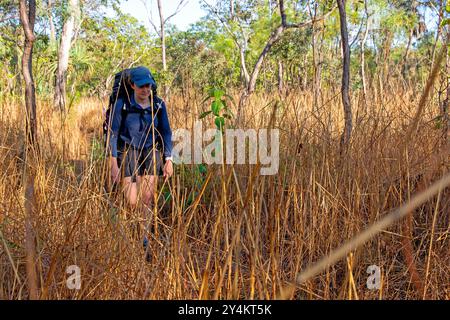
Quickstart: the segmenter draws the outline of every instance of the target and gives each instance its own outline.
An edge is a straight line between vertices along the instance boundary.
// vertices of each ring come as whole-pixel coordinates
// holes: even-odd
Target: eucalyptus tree
[[[148,20],[151,25],[154,29],[158,36],[160,40],[161,48],[161,52],[162,66],[164,73],[164,77],[167,77],[167,73],[168,67],[167,68],[166,39],[166,29],[169,22],[173,17],[179,13],[183,6],[187,4],[188,0],[178,0],[176,8],[174,12],[165,17],[163,3],[161,0],[156,0],[157,5],[158,9],[159,21],[159,29],[155,24],[150,10],[149,9],[147,4],[147,0],[142,0],[147,10]],[[164,94],[166,97],[169,93],[169,87],[167,83],[166,79],[164,79]],[[150,3],[154,0],[150,0]]]
[[[37,136],[36,104],[35,89],[32,68],[32,62],[33,44],[35,40],[34,28],[36,17],[36,4],[35,0],[20,0],[19,5],[20,19],[25,36],[22,60],[22,70],[25,84],[26,129],[25,160],[24,173],[23,177],[25,188],[24,203],[25,213],[25,238],[26,266],[29,294],[29,298],[34,300],[38,298],[38,290],[36,266],[36,243],[34,225],[38,210],[35,196],[35,184],[36,166],[39,154]]]
[[[63,25],[58,52],[58,64],[56,74],[55,84],[54,105],[58,107],[61,111],[65,111],[66,99],[66,75],[69,62],[69,55],[72,44],[72,41],[76,27],[80,20],[80,5],[79,0],[68,0],[67,6],[67,10],[64,14],[63,19]]]
[[[282,37],[285,31],[289,29],[298,29],[306,27],[315,22],[321,21],[331,14],[334,8],[329,8],[325,14],[303,22],[295,23],[288,21],[298,19],[299,17],[298,13],[291,9],[296,7],[297,1],[286,1],[282,0],[269,2],[257,0],[247,1],[234,1],[234,10],[232,16],[229,11],[229,1],[218,1],[214,7],[205,0],[204,0],[202,1],[213,17],[220,21],[224,30],[228,33],[235,43],[239,51],[241,68],[244,81],[244,89],[241,95],[238,108],[237,122],[239,122],[241,113],[247,99],[255,90],[257,82],[263,63],[271,49]],[[248,61],[251,60],[253,67],[248,71]],[[278,15],[274,13],[276,8],[278,12]],[[230,19],[231,15],[234,19]]]
[[[341,141],[345,146],[348,146],[351,137],[352,125],[352,114],[349,91],[350,73],[350,48],[349,44],[347,24],[346,15],[346,0],[337,0],[339,11],[340,21],[341,37],[343,62],[342,83],[341,92],[344,111],[345,122],[344,131],[342,136]]]

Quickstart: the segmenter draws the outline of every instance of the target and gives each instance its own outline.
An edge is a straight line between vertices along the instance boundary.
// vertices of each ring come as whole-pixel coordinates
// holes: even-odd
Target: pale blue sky
[[[149,22],[149,17],[151,17],[154,24],[159,28],[159,18],[157,4],[157,0],[121,0],[121,4],[120,6],[123,12],[131,15],[137,19],[153,33],[154,31]],[[217,0],[184,0],[180,11],[170,19],[169,23],[177,26],[177,28],[184,31],[188,29],[190,24],[194,23],[207,13],[201,8],[200,3],[206,2],[213,5]],[[162,0],[163,10],[164,16],[165,18],[174,13],[181,0]],[[437,20],[433,12],[429,9],[424,12],[427,26],[431,31],[436,29]],[[144,1],[147,5],[147,10],[144,4]]]
[[[153,17],[153,22],[159,29],[159,17],[157,5],[157,0],[121,0],[121,6],[120,6],[124,13],[130,14],[141,22],[152,32],[154,31],[149,22],[149,16]],[[190,24],[197,21],[207,13],[201,9],[200,4],[201,0],[185,0],[182,5],[181,10],[169,20],[169,23],[176,25],[179,30],[187,30]],[[162,0],[163,12],[165,18],[173,14],[181,0]],[[144,1],[147,3],[148,11],[144,5]],[[208,0],[208,3],[214,3],[214,0]]]

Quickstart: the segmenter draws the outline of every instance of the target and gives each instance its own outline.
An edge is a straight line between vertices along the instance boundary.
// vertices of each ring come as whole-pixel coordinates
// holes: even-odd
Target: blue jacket
[[[154,102],[153,121],[152,120],[152,113],[150,107],[145,114],[132,111],[146,110],[135,102],[134,95],[131,95],[131,105],[127,106],[129,111],[125,112],[126,118],[123,122],[123,127],[119,128],[122,122],[122,110],[124,103],[122,99],[118,99],[111,116],[111,128],[110,145],[113,158],[117,157],[118,145],[118,137],[126,143],[131,145],[136,148],[150,148],[153,144],[153,123],[155,126],[155,142],[160,137],[163,143],[163,148],[164,158],[170,157],[172,152],[172,134],[170,126],[165,103],[162,99],[156,98]]]

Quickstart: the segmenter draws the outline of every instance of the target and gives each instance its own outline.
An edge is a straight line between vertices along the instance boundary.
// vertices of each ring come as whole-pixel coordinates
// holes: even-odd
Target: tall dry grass
[[[413,91],[392,93],[382,97],[376,94],[365,103],[356,93],[352,98],[355,125],[350,150],[346,153],[340,149],[339,140],[344,122],[339,94],[330,90],[323,95],[321,105],[314,107],[310,92],[297,92],[281,96],[277,94],[256,95],[251,98],[245,111],[245,127],[266,129],[269,125],[280,130],[280,167],[277,176],[260,176],[256,165],[209,166],[203,174],[195,165],[176,165],[176,174],[169,182],[159,182],[156,229],[150,239],[152,261],[146,264],[140,236],[136,231],[136,225],[143,222],[139,214],[128,209],[120,195],[107,195],[103,188],[106,174],[101,145],[102,102],[87,98],[76,104],[64,120],[45,101],[38,104],[41,162],[37,163],[36,190],[39,212],[36,221],[40,297],[56,299],[272,299],[303,270],[410,198],[416,192],[424,188],[448,172],[450,163],[447,151],[441,144],[442,136],[435,119],[439,109],[434,98],[427,105],[419,126],[419,134],[406,145],[404,140],[420,96]],[[289,297],[296,299],[450,299],[450,192],[447,188],[412,213],[412,229],[402,222],[385,230],[347,257],[297,288]],[[0,113],[0,299],[26,299],[28,295],[25,269],[23,187],[21,180],[24,116],[22,102],[3,100]],[[198,115],[207,108],[198,94],[197,99],[184,100],[176,95],[168,103],[172,128],[191,128]],[[369,290],[366,286],[369,265],[378,265],[383,273],[381,290]],[[81,290],[68,290],[66,267],[77,264],[81,270]],[[411,267],[417,271],[425,287],[422,291],[415,286]],[[204,127],[213,126],[212,120],[204,120]]]

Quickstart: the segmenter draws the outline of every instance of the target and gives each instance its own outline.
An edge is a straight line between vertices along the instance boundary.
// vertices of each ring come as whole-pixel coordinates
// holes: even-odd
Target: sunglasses
[[[137,87],[141,89],[146,88],[150,88],[150,84],[145,84],[141,86],[139,86]]]

